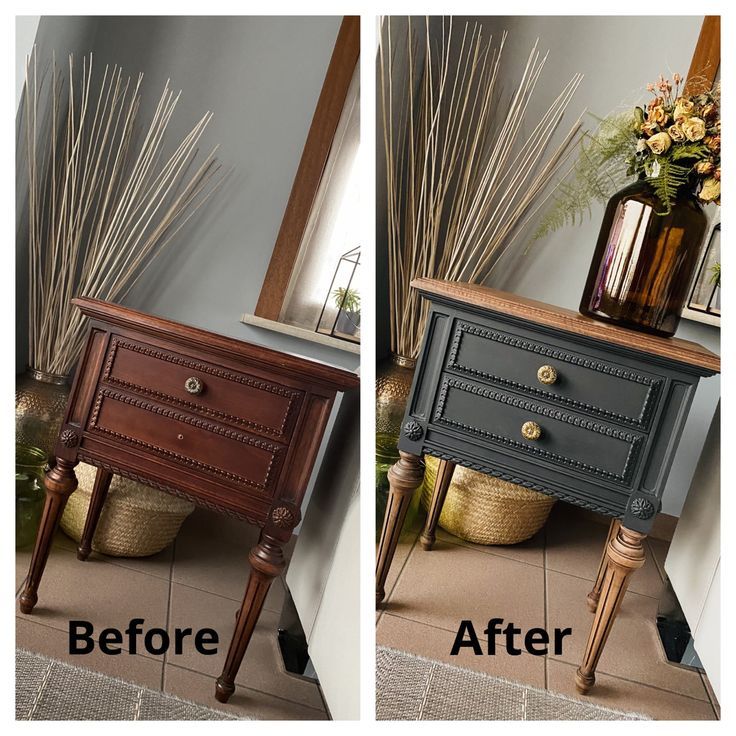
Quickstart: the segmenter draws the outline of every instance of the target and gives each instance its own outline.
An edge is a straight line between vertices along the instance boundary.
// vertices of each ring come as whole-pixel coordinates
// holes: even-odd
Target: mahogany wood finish
[[[73,470],[75,462],[61,457],[57,454],[55,466],[48,471],[44,480],[46,499],[33,552],[24,590],[20,597],[20,611],[29,615],[38,601],[37,592],[49,554],[54,534],[69,497],[78,485]]]
[[[595,682],[595,669],[626,590],[630,574],[645,563],[642,542],[655,525],[667,479],[699,380],[720,371],[720,357],[693,342],[644,334],[594,320],[574,312],[482,286],[418,278],[411,284],[430,301],[426,332],[399,438],[400,461],[389,471],[391,493],[379,547],[376,598],[383,601],[384,586],[411,494],[422,483],[421,456],[428,454],[441,460],[428,515],[420,541],[425,550],[431,549],[440,512],[456,463],[541,492],[612,519],[596,581],[586,600],[595,617],[575,685],[585,694]]]
[[[400,452],[400,459],[388,470],[388,478],[390,486],[389,494],[383,529],[378,548],[376,576],[376,603],[380,604],[385,596],[385,583],[389,568],[395,552],[411,499],[413,493],[421,483],[424,475],[424,466],[419,458],[409,453]]]
[[[424,528],[420,537],[420,544],[425,551],[431,550],[435,541],[435,532],[446,496],[450,485],[456,464],[450,461],[440,459],[439,463],[431,500]]]
[[[356,16],[345,16],[341,25],[321,91],[272,255],[255,310],[255,315],[275,322],[279,319],[288,285],[297,260],[304,233],[328,158],[360,52],[360,18]]]
[[[78,367],[55,451],[56,464],[45,477],[46,501],[20,606],[22,613],[32,612],[54,533],[67,500],[77,484],[73,468],[80,460],[99,467],[78,553],[79,560],[87,558],[113,473],[119,474],[261,527],[260,541],[250,552],[251,573],[223,671],[216,685],[216,698],[224,703],[234,691],[234,680],[259,616],[270,583],[284,568],[283,548],[300,518],[300,507],[336,394],[359,387],[358,377],[353,373],[97,300],[81,298],[72,301],[90,320],[87,343]]]
[[[80,542],[77,551],[77,558],[81,561],[86,560],[92,552],[92,542],[108,492],[112,478],[112,473],[104,469],[100,468],[96,475],[90,501]]]

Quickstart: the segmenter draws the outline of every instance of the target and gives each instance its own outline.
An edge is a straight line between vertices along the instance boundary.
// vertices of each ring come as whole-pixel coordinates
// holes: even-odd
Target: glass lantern
[[[317,333],[360,344],[360,294],[357,287],[358,281],[357,275],[360,262],[360,245],[342,255],[338,262],[320,314],[316,329]]]

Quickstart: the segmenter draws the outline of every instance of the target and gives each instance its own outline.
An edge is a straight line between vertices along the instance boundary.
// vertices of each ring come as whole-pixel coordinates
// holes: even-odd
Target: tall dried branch
[[[198,144],[213,115],[207,111],[168,156],[168,128],[181,93],[174,95],[167,82],[149,122],[139,121],[142,75],[131,81],[119,66],[105,67],[100,79],[94,79],[92,54],[82,59],[81,70],[70,55],[66,75],[59,70],[53,57],[49,75],[39,73],[36,49],[26,60],[23,120],[28,171],[29,363],[34,369],[55,374],[68,374],[76,363],[84,341],[84,319],[69,301],[77,294],[112,301],[123,298],[152,262],[223,182],[214,148],[197,166]]]
[[[406,37],[397,44],[390,17],[386,19],[379,44],[381,119],[386,172],[391,350],[407,357],[417,357],[426,319],[426,305],[408,285],[415,277],[428,277],[479,283],[487,281],[502,254],[511,246],[538,209],[540,199],[547,198],[582,129],[579,118],[555,149],[547,150],[583,76],[575,74],[541,116],[529,125],[529,109],[547,59],[535,44],[507,105],[499,106],[499,80],[506,33],[496,47],[484,38],[480,25],[465,24],[460,34],[454,31],[452,18],[442,19],[439,40],[433,39],[428,17],[420,29],[408,18]]]

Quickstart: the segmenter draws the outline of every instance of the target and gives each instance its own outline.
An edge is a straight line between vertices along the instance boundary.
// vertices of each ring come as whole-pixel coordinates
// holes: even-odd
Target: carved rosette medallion
[[[70,429],[66,429],[61,432],[60,437],[60,441],[63,446],[68,448],[72,448],[77,446],[79,441],[79,437],[76,431]]]
[[[294,526],[296,521],[295,516],[292,510],[285,506],[278,506],[271,513],[271,517],[274,525],[280,528],[290,528]]]
[[[423,430],[421,426],[416,420],[411,420],[406,422],[403,428],[403,433],[409,440],[414,441],[418,441],[423,435]]]
[[[642,520],[646,520],[652,517],[655,512],[655,508],[653,504],[645,498],[637,497],[632,500],[630,507],[631,514]]]

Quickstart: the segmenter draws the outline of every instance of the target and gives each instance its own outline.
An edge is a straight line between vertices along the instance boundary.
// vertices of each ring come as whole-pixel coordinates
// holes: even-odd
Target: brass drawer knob
[[[533,421],[527,421],[522,425],[521,429],[521,433],[524,438],[531,441],[537,440],[541,437],[542,431],[540,425]]]
[[[198,378],[194,377],[189,377],[185,382],[185,388],[188,393],[192,394],[197,395],[201,394],[204,389],[204,385],[202,381]]]
[[[547,385],[551,385],[555,383],[558,377],[556,369],[549,365],[544,365],[537,370],[537,377],[540,383]]]

